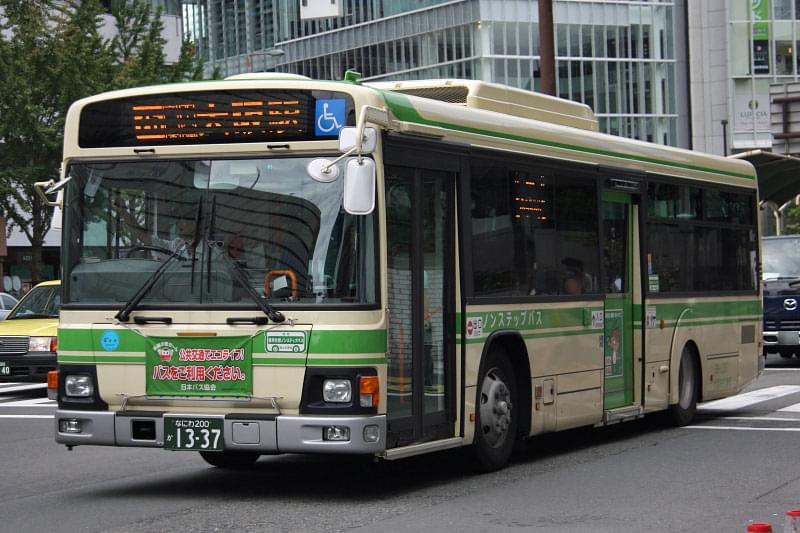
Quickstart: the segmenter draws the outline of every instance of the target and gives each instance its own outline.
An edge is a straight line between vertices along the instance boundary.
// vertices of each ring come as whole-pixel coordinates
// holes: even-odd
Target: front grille
[[[25,336],[15,336],[13,337],[0,337],[0,354],[17,354],[21,355],[28,353],[29,337]]]

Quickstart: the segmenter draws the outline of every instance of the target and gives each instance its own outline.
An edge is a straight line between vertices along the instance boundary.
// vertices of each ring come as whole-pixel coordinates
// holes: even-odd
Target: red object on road
[[[747,533],[772,533],[772,526],[768,523],[752,523],[747,525]]]
[[[784,533],[793,533],[800,532],[800,509],[786,511],[785,515],[784,529]]]

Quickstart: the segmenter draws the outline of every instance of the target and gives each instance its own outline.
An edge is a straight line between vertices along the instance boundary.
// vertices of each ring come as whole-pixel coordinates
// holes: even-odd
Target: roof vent
[[[238,80],[310,80],[310,78],[298,74],[274,72],[256,72],[252,73],[246,73],[229,76],[225,78],[225,81]]]
[[[583,104],[542,94],[498,84],[469,80],[421,80],[419,81],[385,82],[373,82],[364,84],[378,89],[385,90],[462,105],[471,108],[482,109],[519,117],[538,120],[598,132],[598,122],[591,108]]]

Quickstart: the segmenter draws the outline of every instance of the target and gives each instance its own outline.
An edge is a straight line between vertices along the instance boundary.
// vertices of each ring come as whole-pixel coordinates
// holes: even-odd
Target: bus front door
[[[385,175],[385,190],[387,219],[388,315],[388,409],[388,448],[453,436],[453,401],[454,331],[453,229],[455,173],[445,171],[387,165]]]
[[[604,290],[606,294],[604,308],[604,407],[606,411],[633,405],[634,400],[633,339],[633,218],[633,207],[631,195],[619,192],[604,192],[602,196],[602,233]]]

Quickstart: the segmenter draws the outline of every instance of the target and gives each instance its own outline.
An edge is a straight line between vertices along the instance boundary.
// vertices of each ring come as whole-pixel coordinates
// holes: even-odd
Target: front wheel
[[[514,371],[504,350],[495,347],[485,360],[485,369],[480,378],[476,407],[475,435],[472,447],[480,469],[487,472],[499,469],[507,464],[514,446],[518,424],[517,391]]]
[[[237,451],[215,452],[209,452],[199,451],[200,456],[210,465],[221,468],[241,468],[249,466],[255,463],[261,454],[254,452],[241,452]]]
[[[679,369],[678,384],[678,402],[670,407],[670,414],[673,423],[678,426],[684,426],[689,424],[694,417],[696,411],[698,396],[698,392],[699,370],[692,352],[687,348],[683,348]]]

